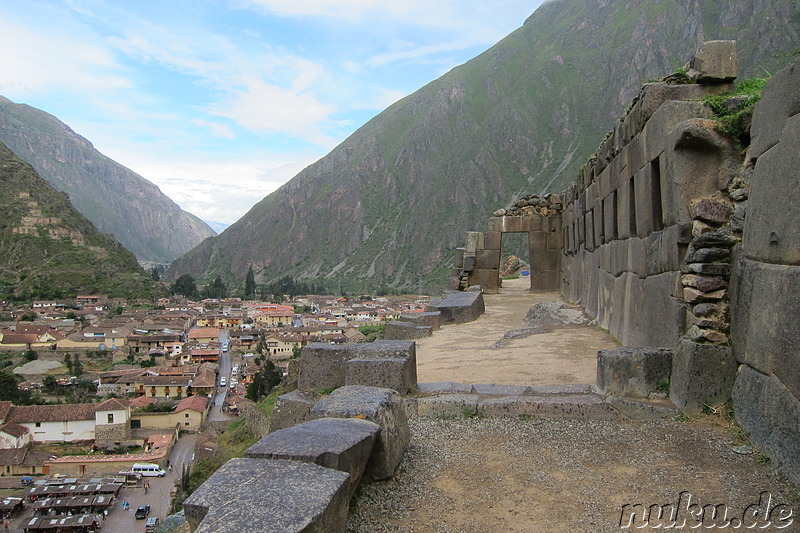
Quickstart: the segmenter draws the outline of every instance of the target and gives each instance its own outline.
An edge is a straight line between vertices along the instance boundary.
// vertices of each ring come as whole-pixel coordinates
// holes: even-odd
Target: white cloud
[[[229,125],[215,122],[212,122],[200,119],[196,119],[191,122],[199,126],[208,128],[215,137],[226,138],[231,139],[236,137],[232,129]]]

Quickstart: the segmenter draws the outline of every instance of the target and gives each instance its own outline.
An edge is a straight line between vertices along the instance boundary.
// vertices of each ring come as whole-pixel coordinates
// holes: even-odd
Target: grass
[[[752,111],[755,105],[760,101],[764,85],[769,78],[769,74],[765,77],[748,79],[735,84],[735,90],[703,99],[704,103],[709,106],[717,118],[718,130],[731,137],[741,146],[747,146],[749,142],[749,123],[746,119]],[[747,97],[740,105],[733,109],[728,109],[724,104],[730,99],[739,96]]]

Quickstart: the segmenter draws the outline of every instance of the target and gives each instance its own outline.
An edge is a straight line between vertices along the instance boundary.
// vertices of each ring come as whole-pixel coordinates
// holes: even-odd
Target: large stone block
[[[302,348],[300,374],[298,378],[298,386],[301,390],[308,391],[331,389],[345,385],[344,362],[353,356],[342,346],[325,343],[311,343]]]
[[[495,250],[479,250],[476,254],[476,269],[495,269],[499,270],[500,262],[500,249]]]
[[[309,414],[311,409],[317,400],[316,396],[312,393],[304,392],[300,390],[296,390],[278,397],[275,402],[270,420],[270,432],[290,427],[305,421],[309,419]]]
[[[678,123],[697,117],[711,117],[711,112],[702,102],[692,101],[676,101],[671,97],[659,105],[648,121],[645,127],[645,160],[654,160],[667,150],[667,141],[671,132]],[[668,89],[669,93],[675,89]],[[661,175],[666,178],[666,173]],[[685,87],[683,86],[670,86],[674,87]],[[670,150],[674,143],[669,146]]]
[[[284,459],[311,463],[348,473],[349,477],[348,499],[353,495],[361,478],[380,430],[378,425],[370,421],[352,418],[345,419],[335,418],[325,418],[310,421],[272,433],[262,438],[245,452],[245,457],[260,459]]]
[[[782,135],[787,118],[800,113],[800,94],[797,89],[800,85],[800,63],[796,63],[779,71],[769,78],[763,90],[761,99],[754,109],[751,126],[750,158],[758,158],[773,146],[778,143]]]
[[[479,250],[483,249],[483,232],[467,232],[466,242],[465,249],[465,255],[473,255]]]
[[[729,400],[737,371],[737,364],[730,347],[706,344],[696,344],[684,336],[679,342],[673,355],[670,388],[670,398],[675,405],[687,414],[696,414],[702,411],[705,406],[718,406]]]
[[[648,165],[638,171],[633,177],[636,212],[636,230],[635,234],[641,237],[646,237],[654,231],[654,214],[653,195],[654,193],[650,166]]]
[[[441,313],[441,324],[460,323],[464,323],[472,321],[476,319],[485,312],[485,306],[483,296],[481,292],[456,292],[448,295],[434,306],[435,308],[429,310],[427,306],[425,311],[437,311]],[[496,271],[487,271],[494,272],[497,277]]]
[[[731,332],[736,360],[766,374],[774,373],[796,396],[800,397],[800,354],[797,349],[800,330],[800,266],[775,265],[740,259],[731,280]]]
[[[411,322],[405,321],[389,321],[386,326],[384,333],[384,339],[389,340],[410,340],[426,338],[432,335],[432,327],[428,326],[419,326]]]
[[[560,290],[561,284],[561,270],[538,270],[534,273],[532,273],[530,278],[531,284],[531,291],[536,292],[552,292]]]
[[[557,250],[541,250],[531,254],[531,274],[533,275],[539,271],[550,271],[559,270],[562,254],[562,252]]]
[[[392,476],[401,460],[410,440],[410,434],[405,407],[401,396],[394,390],[383,388],[360,386],[346,386],[332,392],[328,397],[319,401],[311,410],[311,419],[328,418],[363,418],[379,425],[381,430],[364,474],[374,479],[386,479]]]
[[[416,359],[416,344],[410,340],[379,340],[371,343],[354,345],[350,350],[352,357],[345,362],[345,385],[360,385],[393,389],[401,394],[405,394],[416,387],[417,382]]]
[[[349,474],[313,464],[290,461],[243,458],[229,460],[184,501],[183,507],[186,518],[195,533],[239,533],[243,531],[255,531],[273,533],[333,533],[345,531],[349,505],[348,488]]]
[[[430,327],[434,330],[438,330],[440,327],[441,312],[435,312],[405,313],[400,314],[400,319],[403,321],[410,322],[418,326],[426,326]]]
[[[497,294],[500,285],[499,270],[492,269],[488,270],[480,269],[482,270],[475,270],[469,273],[469,284],[472,286],[477,285],[481,287],[484,293]],[[442,312],[442,316],[452,317],[452,313]],[[442,324],[447,323],[443,317]]]
[[[617,225],[616,202],[616,192],[612,192],[602,200],[604,228],[604,234],[607,242],[611,242],[618,238]]]
[[[670,178],[666,188],[661,190],[665,208],[663,216],[667,225],[691,222],[693,218],[691,207],[692,200],[711,195],[727,185],[720,182],[720,168],[730,164],[740,164],[741,158],[730,139],[716,130],[716,121],[702,118],[694,118],[679,123],[671,130],[667,148],[671,150],[665,159],[665,170]]]
[[[672,349],[660,348],[645,348],[623,347],[616,350],[602,350],[597,353],[597,379],[596,384],[601,393],[619,396],[639,398],[647,398],[651,393],[656,392],[667,383],[670,377],[672,361]]]
[[[732,392],[733,408],[738,422],[747,435],[749,440],[760,450],[771,458],[773,463],[793,483],[800,484],[800,411],[800,401],[776,377],[762,374],[743,364],[739,369]]]
[[[633,346],[641,346],[674,347],[686,330],[686,309],[683,299],[675,297],[675,292],[680,283],[680,272],[669,272],[662,274],[647,277],[642,282],[637,315],[631,319],[636,325],[629,330],[630,337],[625,340],[626,344]]]
[[[800,114],[787,119],[779,142],[768,151],[758,158],[752,177],[752,183],[744,225],[744,247],[747,257],[770,263],[778,263],[800,265],[800,213],[797,208],[800,203],[800,183],[797,178],[797,170],[800,166]]]
[[[732,40],[714,40],[704,42],[693,55],[689,63],[689,68],[687,72],[688,77],[700,83],[726,83],[735,80],[739,72],[736,48],[736,42]]]
[[[498,232],[488,232],[484,234],[484,245],[485,249],[490,250],[500,250],[502,246],[502,233]]]

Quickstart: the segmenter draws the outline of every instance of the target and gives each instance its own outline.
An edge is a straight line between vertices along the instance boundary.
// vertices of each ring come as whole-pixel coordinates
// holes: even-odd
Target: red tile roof
[[[191,410],[203,413],[208,405],[208,398],[201,395],[192,395],[180,401],[175,409],[175,413],[185,410]]]
[[[14,406],[10,411],[7,422],[20,423],[51,422],[55,422],[81,420],[94,420],[97,404],[60,404],[58,405],[46,405]]]
[[[0,426],[0,431],[4,432],[16,438],[20,437],[29,432],[28,428],[14,423],[7,423]]]

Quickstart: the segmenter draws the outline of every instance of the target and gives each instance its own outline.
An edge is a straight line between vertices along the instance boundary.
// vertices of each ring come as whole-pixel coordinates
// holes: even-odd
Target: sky
[[[240,218],[257,202],[324,155],[386,107],[484,51],[521,26],[543,0],[0,0],[0,95],[51,113],[89,141],[102,153],[154,183],[179,206],[205,220],[231,224]]]

